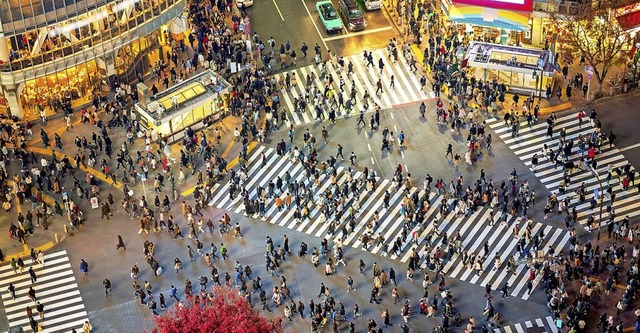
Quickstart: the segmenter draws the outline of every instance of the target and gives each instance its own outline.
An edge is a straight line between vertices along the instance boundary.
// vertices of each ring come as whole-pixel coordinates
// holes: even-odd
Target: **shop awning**
[[[516,31],[529,31],[529,13],[508,10],[504,10],[456,3],[449,6],[449,17],[452,22],[463,23],[472,25],[483,26]]]
[[[640,27],[640,3],[635,3],[637,4],[630,5],[616,10],[615,16],[617,20],[621,27],[625,30],[631,30]]]

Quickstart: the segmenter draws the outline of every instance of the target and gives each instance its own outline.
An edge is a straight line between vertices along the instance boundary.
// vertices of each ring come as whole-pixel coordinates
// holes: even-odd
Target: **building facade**
[[[0,115],[31,119],[39,116],[41,110],[46,110],[47,114],[63,111],[65,105],[75,107],[91,101],[96,94],[108,91],[110,82],[114,77],[125,78],[135,77],[135,70],[145,69],[157,59],[162,59],[161,42],[167,33],[169,23],[185,11],[187,0],[0,0]]]

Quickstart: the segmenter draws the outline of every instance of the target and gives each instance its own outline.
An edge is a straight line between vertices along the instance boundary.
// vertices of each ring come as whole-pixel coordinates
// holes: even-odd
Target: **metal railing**
[[[103,30],[81,39],[74,43],[58,48],[26,57],[22,57],[7,63],[0,64],[0,72],[6,72],[17,71],[60,59],[77,53],[92,48],[93,46],[112,39],[126,33],[147,21],[159,15],[174,4],[177,0],[165,0],[160,3],[166,4],[161,7],[157,5],[149,7],[145,7],[144,10],[129,18],[127,22],[121,23],[115,23],[112,27]]]

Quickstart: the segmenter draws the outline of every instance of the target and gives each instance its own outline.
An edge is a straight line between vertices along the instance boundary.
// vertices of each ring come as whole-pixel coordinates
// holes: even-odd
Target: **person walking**
[[[170,298],[174,300],[176,301],[174,302],[178,302],[180,301],[178,297],[177,296],[177,288],[173,285],[171,285],[170,290]]]
[[[451,158],[455,157],[453,155],[453,148],[452,144],[448,144],[448,145],[445,157],[447,157],[451,156]]]
[[[36,292],[33,288],[33,287],[30,286],[27,294],[30,299],[35,303],[37,301]]]
[[[83,333],[91,333],[92,329],[93,329],[92,326],[88,320],[86,320],[82,327]]]
[[[140,304],[146,305],[144,304],[146,304],[145,300],[147,296],[143,289],[142,289],[140,285],[137,285],[134,294],[134,296],[140,299]]]
[[[366,124],[364,120],[364,111],[360,111],[360,112],[358,116],[357,124],[356,125],[356,129],[358,129],[359,125],[362,124],[364,126],[366,126]]]
[[[13,300],[15,301],[16,298],[15,287],[12,283],[9,283],[9,285],[7,289],[11,295]]]
[[[45,267],[45,259],[44,254],[40,249],[37,253],[37,262],[43,267]]]
[[[28,271],[31,279],[31,283],[33,284],[36,283],[37,279],[36,273],[35,272],[32,265],[29,269]]]
[[[501,289],[501,294],[502,292],[501,298],[504,299],[506,297],[510,297],[510,295],[508,294],[510,290],[510,286],[509,285],[507,280]]]
[[[116,246],[116,249],[119,250],[121,248],[125,250],[126,250],[126,247],[121,235],[118,235],[117,238],[118,238],[118,242]]]
[[[81,272],[86,275],[87,273],[88,275],[88,268],[89,270],[88,263],[83,259],[81,259],[79,267]]]
[[[111,284],[110,280],[105,278],[103,281],[103,285],[105,289],[105,297],[107,297],[109,293],[109,292],[113,291],[111,289]]]
[[[34,318],[30,317],[29,320],[29,324],[33,332],[37,332],[39,329],[39,324]]]
[[[36,305],[36,309],[39,315],[40,319],[40,320],[44,320],[44,305],[39,302],[37,302]]]
[[[194,262],[196,261],[195,254],[191,246],[189,245],[187,245],[188,253],[188,255],[190,262]]]

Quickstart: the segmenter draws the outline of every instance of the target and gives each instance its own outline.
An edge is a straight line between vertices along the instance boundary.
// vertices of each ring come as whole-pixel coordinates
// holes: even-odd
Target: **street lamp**
[[[603,188],[601,180],[598,171],[594,168],[593,164],[590,164],[590,169],[591,173],[595,176],[599,186],[599,195],[597,191],[595,191],[594,196],[596,196],[596,199],[599,199],[600,203],[599,215],[598,226],[598,241],[600,238],[600,229],[602,221],[602,215],[604,196]]]
[[[535,95],[538,96],[539,99],[540,95],[538,88],[538,82],[539,78],[538,75],[537,70],[534,70],[532,74],[532,76],[535,80]],[[534,99],[535,101],[535,97],[534,95]]]

